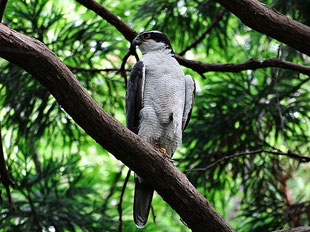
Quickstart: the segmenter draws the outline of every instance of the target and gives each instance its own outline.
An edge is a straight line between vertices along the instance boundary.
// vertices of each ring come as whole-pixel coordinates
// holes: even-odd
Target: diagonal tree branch
[[[296,49],[297,50],[310,56],[310,27],[309,27],[282,14],[273,9],[268,8],[268,7],[257,0],[214,0],[216,1],[228,10],[237,16],[244,24],[257,31],[265,34]]]
[[[57,101],[63,108],[81,128],[104,148],[112,154],[140,176],[153,185],[154,188],[162,197],[180,216],[185,223],[194,231],[205,231],[205,227],[211,232],[232,232],[233,230],[190,182],[183,173],[178,170],[173,164],[166,159],[163,159],[161,153],[148,143],[130,131],[108,114],[97,104],[80,84],[66,65],[50,50],[40,41],[17,32],[0,23],[0,56],[5,59],[23,68],[34,77],[54,96]]]
[[[185,53],[193,48],[195,48],[199,43],[203,41],[203,40],[212,30],[221,20],[223,17],[226,11],[224,10],[217,16],[215,18],[210,24],[206,30],[206,31],[202,33],[200,37],[199,37],[191,44],[178,54],[179,56],[183,56]]]

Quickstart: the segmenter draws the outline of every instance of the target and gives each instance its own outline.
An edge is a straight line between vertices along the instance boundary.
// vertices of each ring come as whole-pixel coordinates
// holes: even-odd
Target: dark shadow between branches
[[[13,210],[15,210],[15,206],[11,196],[10,190],[10,186],[14,188],[15,188],[15,185],[11,179],[7,170],[6,167],[2,142],[1,128],[2,130],[1,123],[0,125],[0,169],[1,181],[6,190],[6,194],[10,205]],[[1,191],[0,193],[0,198],[1,196]]]
[[[117,206],[119,215],[119,230],[117,231],[121,232],[123,231],[122,226],[123,226],[122,215],[122,206],[123,198],[126,188],[129,178],[130,178],[131,170],[129,169],[127,173],[126,177],[124,181],[124,183],[121,191],[120,200]]]

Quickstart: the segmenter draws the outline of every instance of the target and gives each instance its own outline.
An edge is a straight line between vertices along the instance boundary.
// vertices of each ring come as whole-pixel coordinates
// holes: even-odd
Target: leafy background
[[[309,165],[285,156],[274,155],[267,151],[276,151],[286,153],[290,151],[307,156],[310,150],[309,77],[289,70],[271,68],[235,73],[211,72],[205,73],[205,79],[191,70],[184,68],[184,72],[193,76],[197,83],[197,90],[194,111],[189,127],[185,133],[182,146],[174,157],[175,163],[188,177],[191,181],[237,231],[270,231],[287,227],[310,224]],[[78,127],[70,117],[46,90],[33,78],[22,69],[1,59],[0,64],[0,119],[3,127],[2,134],[8,169],[17,187],[11,192],[17,211],[11,210],[1,185],[0,231],[119,231],[119,215],[118,206],[128,168],[103,149]],[[73,0],[17,0],[8,2],[3,21],[13,29],[41,40],[62,59],[92,96],[106,111],[125,124],[124,110],[125,80],[117,71],[130,45],[115,28]],[[170,37],[174,49],[177,53],[193,42],[223,10],[215,1],[165,1],[161,0],[145,1],[99,1],[138,32],[153,29],[163,31]],[[310,58],[282,44],[245,26],[233,15],[225,12],[222,19],[199,45],[185,54],[188,59],[217,63],[240,62],[250,59],[271,58],[275,57],[301,64],[310,65]],[[153,209],[146,227],[143,231],[190,231],[182,223],[178,215],[156,194],[153,201]],[[303,23],[310,25],[310,0],[267,0],[261,2]],[[133,179],[131,174],[122,201],[122,215],[123,231],[137,231],[132,219]],[[217,160],[233,154],[242,154],[237,157],[228,159],[211,166]],[[131,57],[127,63],[127,69],[134,65],[135,59]],[[255,154],[241,155],[255,150]]]

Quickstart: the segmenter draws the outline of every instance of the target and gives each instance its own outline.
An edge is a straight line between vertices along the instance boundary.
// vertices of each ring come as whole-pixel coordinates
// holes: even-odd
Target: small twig
[[[155,211],[153,207],[153,205],[151,205],[151,209],[153,218],[153,223],[156,224],[156,216]]]
[[[31,197],[30,189],[27,186],[26,189],[27,192],[21,188],[19,188],[19,190],[24,196],[28,201],[33,217],[34,221],[37,225],[39,230],[37,231],[42,231],[42,229],[40,221],[37,214],[33,200]]]
[[[297,85],[290,90],[290,91],[285,94],[283,94],[280,96],[279,97],[280,102],[284,97],[289,96],[299,90],[302,86],[303,85],[309,81],[310,81],[310,75],[309,77],[303,80]]]
[[[279,93],[277,88],[278,84],[278,80],[279,70],[277,70],[275,76],[275,87],[276,103],[279,116],[280,120],[280,130],[283,142],[283,143],[288,150],[289,152],[290,150],[290,149],[286,141],[284,129],[284,121],[282,112],[280,102]]]
[[[123,198],[127,184],[131,173],[131,170],[129,169],[126,176],[122,189],[120,197],[120,200],[118,206],[117,205],[119,216],[119,227],[118,231],[120,232],[124,231],[122,229],[122,204]]]
[[[93,68],[87,68],[77,67],[69,66],[67,65],[70,70],[78,72],[87,72],[92,73],[107,72],[107,73],[112,72],[119,72],[120,69],[114,68],[99,69]],[[132,70],[130,69],[125,69],[126,72],[130,72]]]
[[[106,198],[105,197],[105,201],[102,207],[102,212],[104,212],[106,210],[109,200],[112,196],[119,181],[122,175],[122,172],[125,166],[126,165],[122,165],[122,166],[116,175],[113,181],[112,182],[110,189],[110,191]]]
[[[3,148],[2,144],[1,125],[0,123],[0,171],[1,179],[2,183],[6,190],[7,197],[10,205],[13,210],[15,210],[15,206],[11,196],[10,189],[9,187],[11,186],[11,187],[15,188],[15,185],[9,176],[8,171],[7,172],[4,156]]]
[[[33,155],[34,156],[32,156],[36,171],[38,174],[41,173],[42,170],[41,165],[39,158],[39,156],[36,150]]]
[[[203,78],[201,79],[206,79],[205,75],[202,73],[200,72],[196,72]]]
[[[127,77],[125,69],[125,66],[127,61],[130,56],[130,55],[134,55],[137,61],[139,60],[138,56],[136,52],[135,46],[131,43],[130,47],[128,51],[124,57],[120,68],[118,72],[116,73],[120,73],[123,78],[124,78],[125,82],[125,88],[127,88]]]
[[[204,168],[199,168],[187,169],[183,172],[200,171],[205,171],[215,166],[216,166],[220,163],[229,159],[249,155],[255,155],[261,153],[269,153],[275,155],[283,156],[287,156],[291,158],[299,160],[301,162],[310,162],[310,157],[302,156],[293,152],[289,151],[286,153],[285,153],[278,151],[271,151],[260,149],[261,150],[257,150],[240,153],[235,154],[228,156],[226,156],[212,163],[208,166]]]
[[[120,68],[117,72],[117,75],[119,72],[124,79],[125,83],[125,88],[127,88],[127,76],[125,70],[125,65],[128,59],[131,54],[130,48],[124,57]]]
[[[212,30],[219,22],[223,17],[226,11],[227,10],[223,10],[220,14],[216,16],[216,18],[212,21],[208,27],[205,32],[203,32],[199,38],[198,38],[191,44],[178,54],[178,55],[183,56],[186,52],[195,47],[205,38],[207,34],[209,34]]]
[[[4,13],[6,5],[8,0],[0,0],[0,22],[1,24]]]

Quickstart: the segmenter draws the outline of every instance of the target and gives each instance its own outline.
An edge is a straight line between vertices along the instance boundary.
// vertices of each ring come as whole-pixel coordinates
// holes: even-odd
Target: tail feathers
[[[134,219],[135,223],[138,228],[142,228],[146,226],[145,225],[147,221],[150,209],[153,196],[154,190],[151,186],[143,181],[139,176],[135,174],[135,184],[134,205],[134,209],[133,207],[134,213]]]

